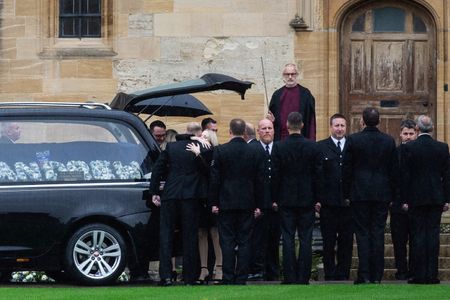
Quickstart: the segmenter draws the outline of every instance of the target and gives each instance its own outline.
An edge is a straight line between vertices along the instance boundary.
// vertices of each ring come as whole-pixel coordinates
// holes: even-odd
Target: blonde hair
[[[219,146],[218,139],[216,132],[210,129],[206,129],[202,132],[202,136],[205,137],[212,146]]]

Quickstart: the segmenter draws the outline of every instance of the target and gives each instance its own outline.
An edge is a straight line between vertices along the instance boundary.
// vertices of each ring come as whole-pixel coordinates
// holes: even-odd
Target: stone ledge
[[[111,48],[59,48],[57,49],[45,49],[37,55],[42,59],[64,59],[85,58],[111,57],[118,55]]]

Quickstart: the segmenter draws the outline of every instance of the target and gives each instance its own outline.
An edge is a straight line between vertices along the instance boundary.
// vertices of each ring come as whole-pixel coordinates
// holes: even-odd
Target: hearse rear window
[[[26,182],[71,181],[136,180],[147,178],[150,166],[146,163],[149,150],[135,130],[124,123],[113,121],[73,120],[16,120],[0,122],[0,183]]]

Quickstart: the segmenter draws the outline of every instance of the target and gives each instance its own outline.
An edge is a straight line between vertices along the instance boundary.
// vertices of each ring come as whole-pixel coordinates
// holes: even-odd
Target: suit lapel
[[[338,153],[339,153],[336,145],[330,136],[327,140],[327,144],[328,146],[333,152]]]

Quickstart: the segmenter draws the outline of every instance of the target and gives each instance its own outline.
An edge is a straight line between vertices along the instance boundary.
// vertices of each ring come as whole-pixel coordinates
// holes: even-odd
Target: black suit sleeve
[[[450,202],[450,155],[448,155],[447,156],[447,161],[445,165],[445,170],[443,175],[444,193],[445,198],[445,202],[448,203]],[[448,154],[449,152],[449,150],[448,145],[445,145],[446,153]]]
[[[344,199],[350,199],[351,197],[351,188],[353,176],[352,154],[352,144],[351,137],[352,136],[348,137],[346,142],[347,146],[346,145],[347,149],[343,162],[343,193]]]
[[[278,144],[274,144],[272,151],[271,160],[272,158],[272,171],[271,192],[271,196],[272,202],[277,202],[281,199],[278,199],[280,184],[280,177],[281,161],[279,152],[279,144],[277,143]]]
[[[160,189],[159,188],[161,180],[164,174],[167,174],[169,156],[166,148],[159,156],[153,168],[149,190],[151,195],[160,195],[161,193]],[[169,144],[166,146],[169,147]]]
[[[219,148],[221,147],[215,147],[214,150],[213,154],[213,158],[211,162],[210,173],[210,182],[209,187],[208,198],[209,206],[218,206],[219,204],[219,191],[221,179],[220,168],[220,160],[219,155],[220,157]]]

